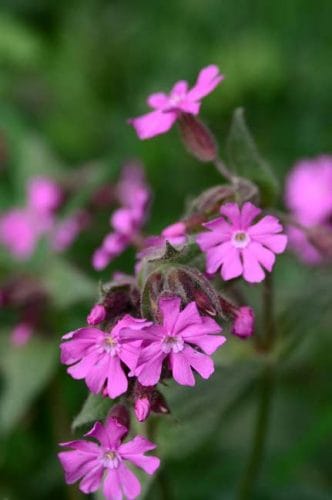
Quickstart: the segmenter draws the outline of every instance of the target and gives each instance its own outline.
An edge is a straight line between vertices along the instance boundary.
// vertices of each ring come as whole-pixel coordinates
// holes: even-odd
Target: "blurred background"
[[[220,87],[202,103],[202,117],[216,133],[223,153],[233,109],[242,106],[261,153],[269,160],[282,186],[286,174],[297,159],[331,152],[332,122],[332,59],[331,0],[294,0],[287,2],[212,0],[127,1],[77,0],[1,0],[0,15],[0,212],[23,204],[27,180],[35,175],[51,175],[72,192],[64,217],[85,206],[91,194],[102,185],[115,182],[122,162],[140,157],[155,196],[148,230],[153,234],[179,217],[186,198],[221,180],[211,166],[198,163],[184,152],[176,131],[142,143],[125,120],[146,112],[145,97],[153,91],[168,90],[175,81],[186,78],[192,84],[201,68],[214,62],[227,77]],[[85,317],[95,299],[99,279],[108,277],[113,269],[131,272],[134,254],[129,250],[101,274],[91,269],[91,254],[106,232],[111,208],[100,206],[92,228],[84,232],[64,254],[53,254],[42,241],[28,263],[14,261],[3,248],[0,253],[0,277],[2,285],[17,276],[25,283],[36,279],[48,295],[42,330],[20,349],[8,345],[8,337],[17,320],[17,311],[1,308],[0,446],[0,498],[9,500],[34,499],[82,499],[76,486],[67,488],[56,455],[58,442],[69,438],[71,421],[79,411],[88,391],[82,383],[71,380],[59,362],[58,343],[61,335],[84,324]],[[255,499],[326,500],[332,497],[331,464],[332,397],[331,384],[331,271],[304,268],[293,255],[285,255],[278,264],[277,286],[278,312],[282,332],[292,332],[293,346],[287,359],[280,365],[266,456]],[[255,408],[255,387],[243,390],[254,377],[255,366],[232,362],[232,349],[226,362],[223,358],[210,386],[199,384],[196,394],[170,389],[169,397],[176,416],[165,424],[157,438],[165,464],[160,485],[152,485],[146,499],[232,499],[247,456]],[[252,305],[259,301],[256,289],[249,297]],[[234,394],[244,394],[235,402]]]

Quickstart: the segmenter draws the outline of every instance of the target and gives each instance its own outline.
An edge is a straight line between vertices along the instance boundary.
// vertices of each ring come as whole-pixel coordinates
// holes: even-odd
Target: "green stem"
[[[243,476],[239,486],[237,500],[248,500],[253,497],[254,486],[260,470],[264,455],[267,432],[271,406],[274,383],[274,374],[272,365],[267,365],[264,370],[260,382],[260,397],[252,443],[250,456]]]
[[[259,383],[259,399],[256,419],[249,459],[242,478],[240,482],[237,498],[239,500],[248,500],[252,497],[256,480],[259,474],[264,454],[270,413],[274,386],[274,379],[275,375],[273,362],[267,358],[266,363],[261,375]],[[274,314],[274,302],[273,279],[272,274],[268,274],[263,284],[262,299],[262,314],[263,318],[261,335],[256,337],[256,350],[265,352],[268,357],[273,348],[275,343],[276,333],[276,326]]]

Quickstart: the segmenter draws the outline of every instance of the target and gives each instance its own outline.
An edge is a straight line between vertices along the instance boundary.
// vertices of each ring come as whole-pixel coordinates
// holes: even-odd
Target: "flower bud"
[[[167,414],[171,412],[168,405],[163,395],[157,390],[156,390],[152,393],[151,402],[151,410],[155,413],[163,414]]]
[[[143,396],[145,397],[139,398],[135,401],[134,408],[136,417],[139,422],[141,422],[145,421],[148,417],[150,413],[151,409],[151,405],[148,396]]]
[[[306,230],[308,238],[311,244],[318,250],[321,255],[323,259],[327,260],[327,261],[332,259],[332,231],[329,227],[319,226],[313,226]]]
[[[235,318],[232,327],[232,333],[240,337],[244,338],[248,337],[252,335],[254,330],[254,325],[255,319],[254,312],[252,308],[247,306],[241,306],[235,313]]]
[[[27,323],[23,322],[21,322],[16,326],[12,332],[11,337],[11,343],[16,347],[25,345],[29,340],[33,334],[33,330],[31,325]]]
[[[105,320],[107,314],[106,311],[105,307],[101,304],[98,304],[94,305],[89,314],[87,318],[87,321],[88,325],[93,326],[97,325],[103,321]]]
[[[194,156],[194,157],[203,162],[209,162],[214,161],[217,157],[217,147],[215,139],[211,132],[202,122],[192,115],[186,113],[182,113],[179,118],[179,122],[182,140],[188,152]]]
[[[120,424],[127,428],[129,433],[130,425],[130,417],[128,409],[123,405],[121,404],[116,404],[111,410],[109,416],[110,417],[114,419]]]

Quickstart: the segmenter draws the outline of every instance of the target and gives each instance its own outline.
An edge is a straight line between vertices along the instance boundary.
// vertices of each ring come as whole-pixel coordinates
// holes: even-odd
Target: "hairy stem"
[[[233,183],[235,178],[234,177],[225,164],[220,158],[216,158],[213,163],[219,173],[228,180]]]

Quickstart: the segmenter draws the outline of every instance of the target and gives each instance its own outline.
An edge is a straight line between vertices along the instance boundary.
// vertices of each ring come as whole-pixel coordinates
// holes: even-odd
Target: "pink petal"
[[[206,266],[208,274],[214,274],[218,269],[224,261],[226,257],[230,252],[233,254],[234,248],[230,241],[228,241],[217,246],[207,251],[207,266]]]
[[[121,350],[119,354],[119,357],[124,364],[133,371],[136,368],[139,356],[141,349],[141,342],[139,341],[135,341],[129,343],[123,344],[122,342],[121,349]]]
[[[127,377],[126,376],[121,365],[121,362],[118,356],[111,356],[109,359],[109,367],[107,385],[107,392],[110,398],[114,399],[127,391],[128,385]]]
[[[125,457],[122,455],[125,458],[132,463],[137,467],[141,468],[143,470],[147,473],[151,475],[159,468],[160,464],[160,459],[156,457],[152,456],[146,456],[141,454],[138,454],[134,455],[129,455]]]
[[[118,447],[120,443],[121,438],[127,433],[126,427],[120,424],[115,418],[109,417],[106,421],[104,425],[99,422],[96,422],[89,432],[84,435],[88,437],[92,437],[96,439],[100,442],[103,447],[108,448]]]
[[[222,205],[220,209],[220,213],[228,218],[231,223],[232,223],[233,227],[232,229],[241,229],[241,219],[240,210],[238,205],[234,203],[227,203],[223,205]]]
[[[210,355],[215,352],[218,348],[226,342],[226,337],[222,336],[212,335],[204,335],[200,336],[196,335],[191,337],[186,337],[186,342],[191,343],[199,347],[205,353]]]
[[[109,357],[107,353],[103,354],[105,355],[101,355],[97,362],[93,366],[86,375],[85,380],[87,385],[91,392],[97,394],[101,392],[105,383],[107,375],[107,371],[109,363]]]
[[[98,464],[95,455],[85,453],[80,451],[72,450],[58,453],[58,457],[63,468],[64,469],[66,482],[68,484],[72,484],[80,479],[87,473],[96,465]]]
[[[173,376],[176,382],[182,385],[191,386],[195,386],[195,381],[190,365],[188,361],[184,355],[182,351],[178,353],[171,353],[170,356],[171,367]]]
[[[171,96],[175,95],[179,95],[181,96],[186,94],[188,89],[188,84],[186,81],[182,80],[175,83],[175,84],[171,90]]]
[[[269,215],[268,215],[264,217],[259,221],[248,229],[248,232],[250,236],[254,236],[263,234],[278,233],[282,231],[283,229],[282,225],[281,225],[276,217]]]
[[[220,232],[223,236],[227,236],[226,235],[230,237],[232,229],[231,225],[227,222],[225,221],[223,217],[219,217],[217,218],[209,221],[203,224],[204,227],[213,231],[217,231],[220,235]]]
[[[125,443],[121,444],[118,450],[124,458],[128,458],[129,455],[133,455],[142,454],[148,451],[150,451],[156,448],[155,444],[144,437],[145,436],[138,435],[132,440]]]
[[[243,268],[243,276],[246,281],[253,283],[261,282],[265,278],[265,274],[256,257],[254,253],[251,251],[249,246],[242,250]]]
[[[229,280],[237,277],[241,275],[243,270],[242,262],[241,262],[239,249],[236,248],[231,245],[231,247],[225,256],[223,264],[221,271],[221,275],[224,280]]]
[[[196,323],[200,324],[202,320],[197,308],[196,302],[190,302],[179,314],[177,318],[173,328],[172,333],[180,333],[189,326]]]
[[[103,476],[104,468],[102,464],[103,463],[97,463],[85,476],[80,483],[80,489],[83,493],[87,494],[95,492],[99,487]]]
[[[68,368],[67,371],[73,378],[79,380],[85,378],[90,371],[92,368],[93,370],[94,365],[101,355],[94,351],[82,358],[81,361],[74,365]]]
[[[140,494],[141,490],[141,486],[139,481],[133,472],[122,462],[117,470],[123,492],[128,499],[132,499],[137,498]]]
[[[108,469],[104,480],[103,489],[103,493],[106,500],[122,500],[123,498],[121,487],[120,479],[118,475],[118,469],[114,469],[112,470]]]
[[[258,208],[250,202],[246,202],[242,207],[241,212],[241,228],[246,230],[255,218],[261,213],[261,209]]]
[[[207,334],[219,333],[222,329],[212,318],[206,317],[201,316],[199,320],[192,324],[190,324],[181,330],[181,336],[187,341],[188,338],[193,338],[196,336],[201,336]]]
[[[173,297],[171,298],[163,298],[159,300],[159,309],[162,314],[163,318],[163,325],[167,331],[172,332],[176,321],[180,312],[181,299],[178,297]]]
[[[168,102],[168,97],[165,93],[159,92],[150,95],[147,100],[147,104],[152,108],[158,110],[159,108],[159,110],[167,106]]]
[[[59,444],[60,446],[73,448],[80,451],[97,455],[99,454],[99,446],[95,443],[90,441],[82,440],[75,440],[71,441],[65,442]]]
[[[160,378],[163,361],[167,355],[161,351],[154,357],[140,366],[138,368],[135,372],[140,383],[145,386],[150,386],[155,385],[159,382]]]
[[[192,368],[196,370],[202,377],[202,378],[207,379],[211,376],[214,371],[214,365],[212,359],[208,356],[195,350],[188,346],[187,345],[184,351],[183,350],[183,355],[186,359]]]
[[[196,116],[197,115],[199,114],[200,108],[200,103],[184,99],[185,100],[181,101],[178,107],[178,109],[185,113],[191,114]]]
[[[198,76],[197,81],[193,88],[188,92],[188,97],[193,100],[198,100],[212,92],[217,85],[222,81],[224,77],[220,73],[218,67],[215,65],[210,65],[201,70]]]
[[[273,266],[275,262],[275,257],[274,253],[264,247],[260,244],[256,242],[251,242],[248,247],[250,250],[256,257],[258,261],[263,267],[269,271],[272,271]]]
[[[206,251],[226,241],[230,241],[230,233],[228,234],[225,233],[223,234],[216,231],[212,231],[214,232],[207,232],[201,233],[196,236],[196,242],[199,246],[202,251]]]
[[[128,121],[134,127],[139,138],[143,140],[148,139],[160,134],[167,132],[173,125],[177,118],[177,114],[174,112],[166,112],[154,111]]]
[[[288,239],[286,235],[282,234],[274,234],[270,235],[266,234],[261,234],[263,235],[255,235],[254,240],[262,244],[274,252],[278,254],[283,253],[285,250],[287,245]]]
[[[121,234],[128,235],[132,234],[135,227],[135,218],[131,209],[127,208],[120,208],[113,213],[111,219],[111,223],[114,229]],[[112,250],[105,245],[108,251]]]

